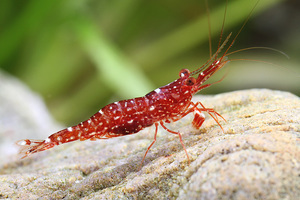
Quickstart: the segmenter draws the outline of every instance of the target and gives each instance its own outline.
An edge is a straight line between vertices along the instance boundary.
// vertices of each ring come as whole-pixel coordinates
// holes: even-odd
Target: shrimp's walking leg
[[[158,125],[160,124],[156,123],[155,124],[155,131],[154,138],[152,142],[147,149],[145,154],[141,163],[140,168],[141,169],[143,163],[148,152],[153,145],[156,141],[157,132],[158,130]]]
[[[192,124],[196,129],[199,129],[201,127],[205,120],[205,115],[201,112],[207,112],[216,122],[219,125],[223,132],[224,132],[223,128],[220,124],[218,118],[218,116],[222,118],[225,122],[227,122],[223,117],[212,108],[207,108],[200,102],[195,103],[191,102],[191,107],[184,113],[179,117],[181,118],[172,118],[173,122],[177,121],[181,119],[190,113],[194,112],[194,118]],[[202,108],[198,108],[198,105],[201,105]]]
[[[176,134],[179,136],[180,142],[182,145],[187,156],[189,164],[190,164],[190,160],[186,149],[184,144],[180,133],[178,132],[173,131],[167,128],[163,123],[164,122],[160,122],[160,125],[167,131],[171,133]]]
[[[203,123],[205,119],[204,115],[203,117],[203,121],[201,124],[201,118],[200,120],[202,114],[201,111],[204,111],[208,113],[216,122],[219,125],[223,132],[224,132],[224,130],[220,123],[219,124],[218,116],[222,118],[225,122],[227,122],[222,115],[221,115],[212,108],[208,108],[204,107],[204,106],[201,102],[197,102],[196,104],[192,102],[191,104],[192,104],[194,110],[195,116],[193,122],[193,124],[195,120],[196,125],[198,125],[197,122],[200,124],[198,130]],[[200,108],[196,107],[200,104],[202,108]],[[194,124],[192,125],[197,128]]]

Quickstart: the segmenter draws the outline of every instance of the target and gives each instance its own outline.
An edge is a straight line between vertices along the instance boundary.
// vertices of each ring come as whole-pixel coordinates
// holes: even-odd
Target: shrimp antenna
[[[231,35],[231,33],[229,34],[223,43],[222,42],[222,37],[223,35],[226,18],[227,13],[228,1],[229,0],[226,0],[226,5],[223,19],[221,31],[219,40],[218,45],[217,51],[212,56],[212,51],[211,34],[210,17],[209,13],[209,9],[207,0],[205,0],[206,9],[207,13],[208,23],[209,41],[210,58],[204,65],[197,69],[192,72],[191,71],[191,75],[194,75],[205,69],[212,61],[216,59],[218,55],[227,43]]]
[[[249,21],[250,18],[253,13],[254,10],[257,6],[259,2],[259,0],[255,3],[255,4],[251,11],[250,12],[247,18],[244,22],[242,26],[239,30],[237,34],[236,34],[234,38],[224,53],[222,57],[222,58],[225,57],[230,48],[232,47],[234,42],[235,42],[236,38],[238,37],[248,21]]]
[[[228,0],[226,0],[226,6],[225,10],[224,15],[221,32],[220,34],[220,38],[217,51],[216,52],[204,65],[197,69],[191,72],[191,75],[194,75],[205,69],[205,68],[209,66],[209,62],[210,64],[212,61],[217,59],[218,55],[225,46],[227,43],[232,34],[231,32],[226,38],[223,43],[221,43],[222,37],[224,30],[225,19],[227,11],[227,6]],[[259,2],[259,0],[255,3],[255,4],[251,11],[236,35],[235,36],[224,53],[220,59],[221,60],[226,56],[231,54],[233,53],[228,53],[229,50],[233,45],[237,38],[238,37],[253,13],[254,10],[257,6]],[[238,50],[234,52],[238,52],[240,50]],[[241,49],[240,51],[242,51]]]
[[[231,55],[236,53],[248,50],[259,49],[263,49],[267,50],[274,51],[284,56],[288,59],[290,59],[290,57],[285,53],[284,52],[277,49],[272,48],[268,47],[247,47],[249,48],[245,48],[234,51],[226,54],[225,56]],[[281,65],[275,64],[275,63],[262,60],[250,59],[230,59],[230,61],[240,61],[238,60],[250,61],[264,63],[275,66],[275,67],[284,68],[284,69],[296,74],[298,73],[288,68]],[[300,75],[296,76],[299,77],[299,76]]]
[[[234,54],[240,52],[248,50],[257,49],[263,49],[267,50],[274,51],[284,56],[288,59],[290,59],[290,57],[285,53],[284,52],[277,49],[272,48],[268,47],[247,47],[249,48],[245,48],[237,50],[234,51],[226,54],[226,56]]]
[[[225,23],[226,19],[227,11],[228,4],[228,0],[226,0],[226,4],[224,14],[222,25],[220,36],[218,46],[217,50],[218,49],[219,49],[221,45],[222,38],[224,30]],[[214,58],[217,59],[218,54],[216,54]],[[230,46],[229,47],[230,49]]]
[[[231,32],[226,38],[224,42],[221,45],[216,52],[204,65],[197,69],[191,72],[190,75],[194,75],[197,74],[203,70],[214,60],[215,60],[215,58],[222,50],[225,46],[229,40],[232,34]],[[224,55],[223,56],[224,58]]]
[[[208,25],[208,33],[209,41],[209,45],[210,59],[212,56],[212,43],[211,38],[212,40],[211,35],[211,30],[210,17],[210,13],[208,4],[207,0],[205,0],[205,4],[207,17]]]

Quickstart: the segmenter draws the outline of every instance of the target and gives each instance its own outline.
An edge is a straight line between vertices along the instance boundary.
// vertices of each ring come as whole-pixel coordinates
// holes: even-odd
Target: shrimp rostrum
[[[225,65],[228,61],[226,58],[226,53],[231,46],[233,41],[229,46],[225,53],[218,59],[218,55],[229,39],[230,34],[208,62],[201,67],[191,72],[187,69],[182,69],[179,74],[179,78],[172,82],[149,93],[142,97],[130,99],[112,103],[106,106],[101,109],[89,119],[75,126],[70,127],[57,132],[51,135],[46,140],[35,140],[27,139],[16,142],[21,148],[20,152],[23,158],[35,153],[46,150],[58,145],[78,140],[82,141],[87,140],[105,139],[133,134],[138,132],[149,126],[155,125],[154,139],[148,148],[142,162],[143,162],[149,150],[155,142],[158,129],[159,126],[171,133],[178,135],[181,143],[189,160],[188,154],[181,138],[181,134],[166,127],[165,124],[177,121],[190,113],[194,114],[192,126],[199,129],[205,120],[203,112],[207,112],[215,120],[218,125],[222,128],[218,120],[218,117],[224,118],[211,108],[205,108],[201,102],[192,103],[192,97],[199,91],[210,86],[212,84],[204,84],[211,76]]]

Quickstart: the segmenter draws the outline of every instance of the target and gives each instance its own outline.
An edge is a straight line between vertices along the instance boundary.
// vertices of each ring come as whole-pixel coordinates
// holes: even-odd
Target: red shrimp
[[[220,58],[218,55],[227,43],[231,35],[230,33],[223,43],[218,48],[215,54],[201,67],[191,72],[187,69],[182,69],[179,73],[179,78],[172,82],[149,93],[142,97],[135,98],[112,103],[104,107],[87,120],[75,126],[70,127],[57,132],[51,135],[46,140],[37,140],[27,139],[18,141],[17,144],[21,146],[20,153],[23,158],[31,155],[54,147],[54,146],[78,140],[82,141],[87,140],[105,139],[133,134],[137,133],[147,127],[155,125],[154,139],[147,149],[142,161],[142,164],[149,150],[155,142],[159,125],[168,132],[178,135],[189,162],[189,157],[180,133],[167,128],[165,124],[177,121],[190,113],[194,114],[192,126],[199,129],[205,120],[203,112],[207,112],[216,122],[219,126],[223,129],[219,122],[218,117],[224,118],[212,108],[207,108],[200,102],[192,103],[192,97],[201,90],[210,86],[212,84],[204,84],[210,77],[224,66],[229,61],[226,57],[228,51],[231,47],[245,24],[247,20]]]
[[[155,143],[159,124],[168,132],[178,135],[188,158],[188,154],[183,143],[180,133],[168,129],[164,124],[179,120],[188,114],[193,112],[195,116],[192,125],[196,128],[200,128],[205,119],[202,111],[208,112],[220,126],[217,116],[222,116],[210,108],[205,108],[200,102],[192,103],[192,97],[198,91],[211,85],[211,84],[202,85],[206,80],[228,62],[223,55],[221,58],[215,60],[209,65],[205,65],[191,73],[188,69],[182,69],[179,74],[180,77],[176,80],[147,94],[143,97],[135,98],[112,103],[106,106],[101,109],[89,119],[75,126],[69,127],[51,135],[46,140],[33,140],[27,139],[18,141],[17,144],[22,147],[20,153],[23,154],[23,158],[35,153],[46,150],[58,145],[78,140],[82,141],[87,140],[105,139],[133,134],[138,132],[149,126],[155,125],[155,132],[153,141],[146,151],[143,161],[151,146]],[[197,78],[191,77],[198,74]],[[228,38],[222,46],[227,42]]]

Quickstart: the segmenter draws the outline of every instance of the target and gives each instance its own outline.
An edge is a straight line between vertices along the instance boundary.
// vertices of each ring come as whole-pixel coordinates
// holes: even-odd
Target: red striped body
[[[22,144],[29,146],[34,144],[33,148],[26,151],[24,156],[26,156],[36,152],[45,150],[61,144],[78,140],[88,140],[103,139],[122,136],[136,133],[143,129],[152,125],[157,122],[168,122],[175,121],[181,118],[181,114],[189,107],[192,99],[191,86],[187,86],[184,82],[189,77],[182,75],[180,78],[169,84],[153,91],[142,97],[116,102],[110,104],[104,107],[90,118],[87,120],[75,126],[64,129],[51,135],[45,140],[41,140],[38,146],[38,140],[35,140],[31,145],[30,140],[24,140]],[[21,145],[22,140],[19,144]]]
[[[224,118],[211,108],[205,108],[201,102],[193,103],[191,100],[193,95],[199,91],[211,85],[212,84],[204,84],[212,75],[223,67],[228,61],[226,57],[228,51],[241,31],[241,29],[220,58],[218,55],[227,43],[231,35],[231,33],[218,48],[215,54],[201,67],[191,72],[186,69],[181,70],[178,79],[171,83],[155,90],[142,97],[116,102],[108,105],[99,110],[97,113],[87,120],[75,126],[67,128],[51,135],[45,140],[31,140],[27,139],[17,142],[21,147],[21,154],[23,154],[23,158],[35,153],[49,149],[57,145],[78,140],[91,140],[112,138],[136,133],[145,128],[150,126],[155,125],[155,130],[154,139],[148,148],[143,159],[144,160],[147,153],[155,142],[158,128],[159,125],[170,133],[177,134],[189,160],[188,155],[179,132],[173,131],[167,128],[164,124],[179,120],[191,112],[195,115],[192,124],[194,127],[199,129],[204,122],[205,118],[202,112],[207,112],[216,122],[222,128],[218,121],[218,117]]]
[[[182,89],[179,85],[182,83],[181,78],[166,86],[164,86],[149,93],[143,97],[136,98],[112,103],[104,107],[89,119],[79,124],[52,135],[49,138],[54,141],[55,137],[59,137],[59,135],[63,135],[60,141],[61,143],[72,141],[76,139],[84,140],[89,139],[98,139],[116,137],[136,133],[145,128],[153,125],[155,122],[164,121],[168,122],[173,119],[177,119],[181,112],[186,110],[190,103],[192,96],[190,92],[182,95]],[[67,132],[71,132],[68,135]]]
[[[115,137],[123,136],[136,133],[145,128],[156,124],[155,139],[157,133],[157,126],[160,124],[163,128],[172,133],[177,134],[181,137],[179,133],[167,129],[163,124],[178,120],[190,113],[194,111],[195,117],[192,124],[195,128],[200,128],[205,119],[201,111],[206,111],[218,122],[216,114],[221,116],[212,109],[207,109],[202,105],[201,109],[197,107],[198,105],[191,102],[192,96],[199,90],[208,86],[202,84],[209,76],[223,66],[219,64],[214,62],[204,71],[199,74],[197,80],[189,75],[192,74],[186,69],[180,71],[180,78],[169,84],[159,88],[149,93],[143,97],[136,98],[112,103],[102,108],[97,113],[87,120],[75,126],[64,129],[51,135],[45,140],[31,140],[27,139],[19,141],[17,144],[21,146],[20,154],[23,154],[23,158],[28,156],[34,153],[46,150],[58,145],[78,140],[88,140],[105,139]],[[148,147],[146,154],[155,141]],[[222,65],[224,65],[226,61],[222,61]],[[182,146],[183,144],[181,139]]]

